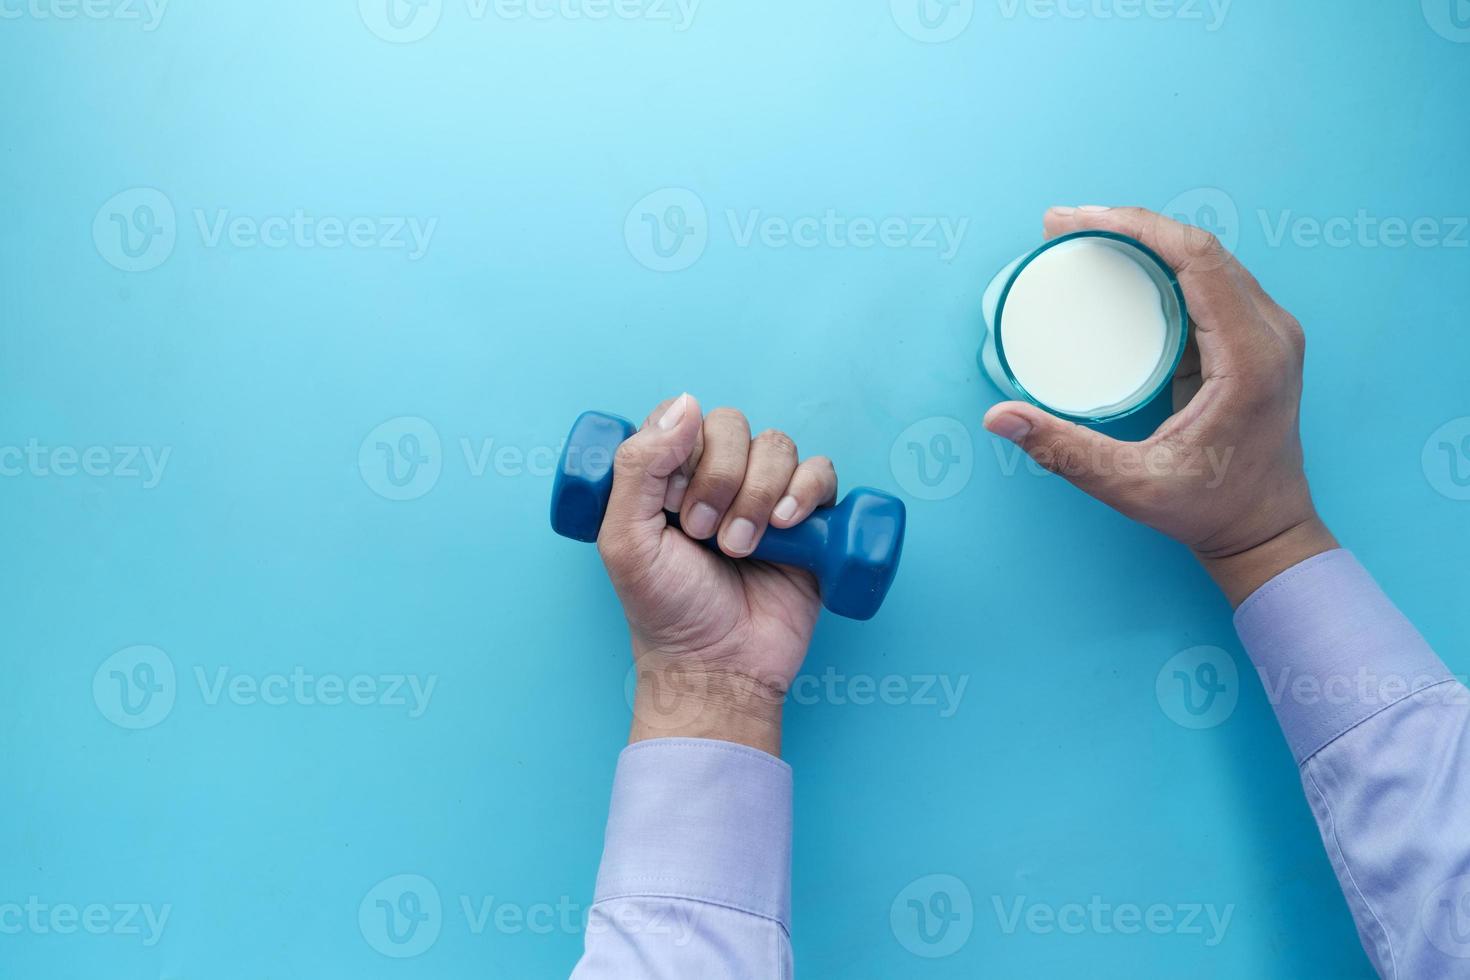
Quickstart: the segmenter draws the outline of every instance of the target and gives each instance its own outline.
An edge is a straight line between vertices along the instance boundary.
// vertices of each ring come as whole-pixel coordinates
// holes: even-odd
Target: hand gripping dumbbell
[[[899,565],[906,523],[905,505],[895,496],[868,488],[856,488],[835,506],[818,508],[806,520],[791,528],[768,527],[750,558],[803,568],[817,576],[825,606],[835,614],[858,620],[870,619],[878,610],[890,588]],[[632,423],[620,417],[598,412],[586,412],[577,419],[568,435],[554,479],[551,506],[551,526],[560,535],[587,543],[596,541],[612,490],[614,457],[618,446],[638,430]],[[718,548],[713,538],[704,543]]]

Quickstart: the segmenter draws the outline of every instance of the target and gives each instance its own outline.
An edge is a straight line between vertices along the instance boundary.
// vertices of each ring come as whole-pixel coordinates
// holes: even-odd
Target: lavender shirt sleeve
[[[1236,629],[1259,674],[1299,767],[1307,798],[1368,955],[1381,977],[1402,980],[1470,977],[1470,692],[1456,679],[1351,554],[1338,549],[1315,557],[1280,574],[1252,595],[1236,612]]]
[[[792,960],[789,934],[792,783],[790,766],[768,754],[727,742],[696,739],[658,739],[631,744],[620,755],[593,906],[590,911],[583,956],[572,973],[574,980],[625,978],[648,980],[791,978]]]

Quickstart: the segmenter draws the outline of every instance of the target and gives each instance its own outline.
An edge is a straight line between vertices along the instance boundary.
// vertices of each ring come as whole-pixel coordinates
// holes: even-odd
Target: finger
[[[721,408],[709,412],[704,421],[702,452],[681,505],[680,522],[685,533],[694,538],[704,540],[714,534],[744,480],[750,446],[750,430],[744,415],[733,409]]]
[[[1195,335],[1191,334],[1175,373],[1172,384],[1172,406],[1175,413],[1181,412],[1192,400],[1201,388],[1203,380],[1200,353]]]
[[[825,456],[816,456],[801,462],[792,477],[785,493],[775,507],[771,517],[771,525],[780,528],[791,527],[806,519],[816,508],[832,504],[836,499],[838,482],[833,463]]]
[[[754,549],[765,531],[773,511],[789,484],[798,464],[796,445],[785,433],[768,429],[756,437],[750,446],[744,479],[724,518],[719,535],[720,548],[728,555],[739,558],[749,555]]]
[[[1084,230],[1104,230],[1126,235],[1146,244],[1178,272],[1192,268],[1199,270],[1206,266],[1218,267],[1234,260],[1232,255],[1221,245],[1216,237],[1205,229],[1179,222],[1166,216],[1139,207],[1108,207],[1088,205],[1079,207],[1054,207],[1048,210],[1044,218],[1045,236],[1048,240],[1062,235]]]
[[[663,507],[664,511],[677,513],[702,449],[702,425],[696,428],[696,436],[694,446],[688,457],[669,475]],[[676,399],[667,399],[654,408],[644,420],[642,428],[654,426]]]
[[[613,486],[598,538],[599,549],[610,568],[616,563],[640,564],[648,562],[656,552],[660,536],[668,522],[662,510],[670,477],[690,455],[701,427],[700,407],[692,396],[685,394],[662,405],[643,428],[620,445],[615,456]]]
[[[1039,464],[1048,470],[1062,476],[1086,493],[1123,511],[1142,481],[1142,473],[1122,464],[1123,459],[1143,454],[1132,444],[1123,443],[1052,415],[1030,404],[1019,402],[1004,402],[991,408],[983,421],[987,430],[1018,445]]]
[[[1212,233],[1136,207],[1110,208],[1086,206],[1077,208],[1051,208],[1044,217],[1047,238],[1084,230],[1109,231],[1136,239],[1157,253],[1175,272],[1198,331],[1207,365],[1212,356],[1228,356],[1248,350],[1262,326],[1248,274]]]

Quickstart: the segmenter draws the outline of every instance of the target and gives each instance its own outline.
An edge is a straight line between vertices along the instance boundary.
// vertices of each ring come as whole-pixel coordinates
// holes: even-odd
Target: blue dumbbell
[[[750,558],[807,569],[818,578],[825,607],[834,613],[857,620],[868,620],[878,611],[895,577],[901,554],[906,522],[905,505],[895,496],[868,488],[856,488],[835,506],[816,509],[803,523],[784,529],[769,526]],[[636,426],[619,416],[587,411],[578,418],[567,438],[554,481],[551,505],[551,526],[560,535],[587,543],[596,541],[613,484],[613,460],[618,446],[637,431]]]

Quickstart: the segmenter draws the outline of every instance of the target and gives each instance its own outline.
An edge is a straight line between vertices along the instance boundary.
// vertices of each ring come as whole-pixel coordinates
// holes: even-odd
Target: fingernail
[[[694,505],[687,520],[683,525],[684,529],[690,536],[701,539],[706,538],[714,531],[718,518],[718,513],[711,505],[702,502]]]
[[[796,498],[791,495],[785,495],[778,503],[773,511],[773,517],[778,520],[785,521],[790,520],[797,512],[799,504]]]
[[[1106,212],[1112,209],[1108,206],[1090,205],[1082,205],[1079,210],[1086,212],[1095,213]]]
[[[1022,417],[1010,414],[1002,414],[991,420],[986,427],[992,433],[1013,442],[1018,442],[1025,438],[1032,430],[1032,425]]]
[[[668,408],[659,419],[657,423],[658,428],[665,431],[670,430],[678,425],[686,412],[689,397],[686,393],[680,395]]]
[[[681,472],[676,472],[670,479],[666,494],[664,507],[665,511],[677,512],[680,508],[689,483],[689,478]]]
[[[747,555],[753,548],[756,529],[752,521],[744,518],[739,518],[731,522],[724,534],[724,545],[727,551],[740,555]]]
[[[1076,208],[1069,206],[1054,206],[1050,208],[1051,212],[1059,216],[1069,216],[1075,214]]]

